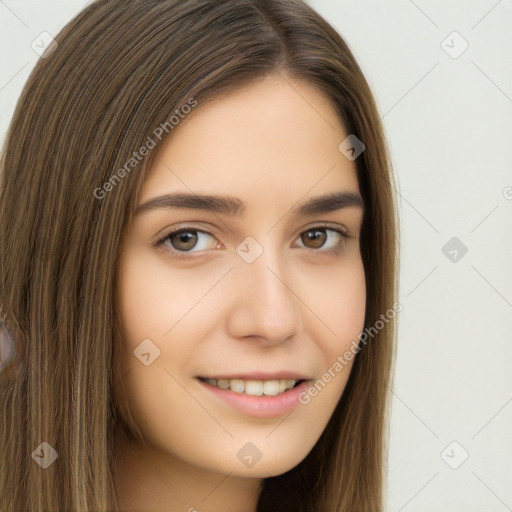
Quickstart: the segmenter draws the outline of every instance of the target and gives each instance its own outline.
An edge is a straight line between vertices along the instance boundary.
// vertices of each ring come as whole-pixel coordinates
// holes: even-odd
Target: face
[[[302,461],[320,437],[344,390],[353,362],[348,360],[341,370],[335,363],[351,347],[364,327],[365,303],[365,278],[359,244],[363,212],[355,166],[337,148],[348,135],[324,95],[307,83],[271,78],[197,107],[172,131],[172,136],[162,144],[141,191],[139,209],[127,234],[127,244],[121,256],[117,287],[123,334],[120,344],[129,407],[147,442],[170,461],[235,476],[262,478],[282,474]],[[190,195],[215,197],[193,199]],[[307,391],[316,384],[316,393]],[[330,200],[317,200],[330,194]]]

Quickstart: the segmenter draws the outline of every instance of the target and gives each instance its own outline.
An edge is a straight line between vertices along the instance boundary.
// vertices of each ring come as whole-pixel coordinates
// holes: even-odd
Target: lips
[[[234,390],[230,387],[226,389],[212,384],[205,378],[197,378],[197,381],[204,390],[212,395],[215,399],[226,403],[239,411],[245,415],[260,418],[272,418],[281,417],[300,405],[299,397],[306,391],[311,382],[310,380],[296,381],[293,379],[272,379],[269,381],[260,381],[264,385],[274,381],[274,389],[270,391],[275,393],[275,382],[285,382],[288,380],[295,383],[294,387],[286,389],[282,392],[278,389],[278,393],[269,395],[262,393],[260,388],[256,388],[258,381],[238,379],[219,379],[228,382],[240,382],[234,386],[241,384],[245,387],[246,382],[250,383],[248,390]]]

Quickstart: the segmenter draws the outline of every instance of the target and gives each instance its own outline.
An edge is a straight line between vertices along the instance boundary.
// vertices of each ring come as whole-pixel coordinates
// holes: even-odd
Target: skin
[[[261,479],[284,473],[304,459],[319,438],[343,392],[353,363],[345,367],[306,405],[299,404],[290,414],[274,418],[255,418],[236,410],[203,387],[196,376],[292,370],[318,380],[363,330],[366,298],[364,273],[359,244],[363,209],[354,206],[308,217],[292,218],[290,210],[312,197],[337,191],[359,192],[355,163],[348,160],[337,148],[348,134],[324,95],[308,83],[273,76],[195,108],[172,132],[172,137],[163,142],[142,189],[139,204],[169,192],[202,193],[239,197],[247,206],[242,218],[202,210],[182,208],[160,208],[139,212],[129,230],[118,273],[118,301],[123,325],[122,362],[130,407],[147,443],[143,446],[129,444],[116,432],[115,485],[121,511],[255,512]],[[156,248],[151,242],[166,236],[173,228],[186,228],[210,232],[189,245],[175,236]],[[147,367],[133,354],[139,344],[148,337],[160,349],[160,355]],[[235,250],[247,236],[253,237],[264,250],[252,263],[247,263]],[[248,441],[254,444],[263,456],[253,467],[245,467],[236,454]],[[325,223],[349,233],[348,240],[327,229],[319,233],[319,242],[310,242],[303,233]],[[177,259],[171,249],[188,255],[188,259]],[[340,247],[339,254],[328,254],[331,247]]]

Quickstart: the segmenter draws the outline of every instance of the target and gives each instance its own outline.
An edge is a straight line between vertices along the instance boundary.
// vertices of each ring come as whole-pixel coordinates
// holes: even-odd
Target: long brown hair
[[[207,100],[274,73],[315,84],[331,102],[348,133],[356,135],[367,147],[356,161],[360,190],[366,205],[360,244],[367,282],[366,327],[373,326],[396,301],[398,222],[389,154],[373,95],[349,48],[337,32],[309,6],[300,0],[99,0],[89,5],[56,36],[57,47],[42,57],[33,70],[17,104],[2,153],[0,192],[0,311],[16,339],[17,357],[0,375],[2,400],[0,425],[1,463],[0,507],[3,512],[36,511],[98,511],[117,510],[113,482],[113,431],[121,415],[113,397],[114,379],[123,373],[116,363],[113,340],[119,328],[115,299],[116,271],[123,239],[154,151],[127,170],[126,165],[158,127],[192,98],[201,106]],[[304,460],[289,472],[265,480],[258,504],[258,512],[377,512],[382,511],[390,383],[392,373],[396,323],[390,320],[357,354],[345,391],[319,441]],[[45,441],[59,454],[55,462],[43,470],[32,454]],[[123,179],[112,182],[112,176],[124,167]]]

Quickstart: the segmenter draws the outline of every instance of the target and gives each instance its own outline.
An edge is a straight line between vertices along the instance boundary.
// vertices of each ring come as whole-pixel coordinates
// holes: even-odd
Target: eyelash
[[[153,244],[155,246],[163,249],[172,253],[173,257],[180,259],[190,259],[196,257],[194,255],[205,251],[197,251],[193,252],[189,251],[180,251],[171,247],[165,243],[170,237],[178,233],[185,232],[189,232],[202,233],[214,237],[211,233],[197,228],[180,227],[168,233],[164,236],[156,240]],[[335,247],[327,250],[307,248],[308,247],[301,247],[307,250],[324,253],[326,255],[337,255],[341,253],[343,244],[346,240],[350,238],[350,235],[339,229],[324,225],[320,225],[309,228],[300,233],[299,237],[305,233],[317,230],[331,231],[341,235],[342,239]]]

